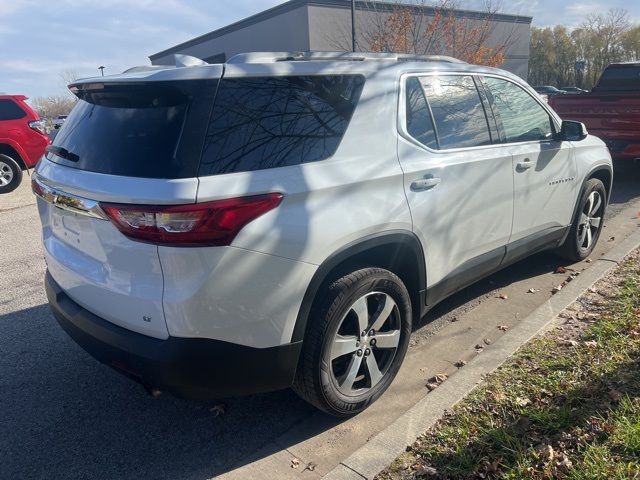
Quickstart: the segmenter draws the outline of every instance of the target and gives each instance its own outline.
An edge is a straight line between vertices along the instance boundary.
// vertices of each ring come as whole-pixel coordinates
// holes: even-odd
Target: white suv
[[[563,122],[522,79],[502,70],[471,65],[443,57],[412,57],[389,54],[260,53],[237,55],[224,64],[136,68],[119,75],[82,80],[69,86],[80,99],[34,173],[47,264],[46,289],[52,310],[64,330],[92,355],[150,388],[192,398],[209,398],[274,390],[291,386],[305,399],[328,413],[342,417],[360,412],[382,394],[394,378],[406,352],[412,325],[440,300],[471,283],[534,252],[556,248],[573,261],[587,257],[598,239],[612,182],[612,164],[606,146],[576,122]]]

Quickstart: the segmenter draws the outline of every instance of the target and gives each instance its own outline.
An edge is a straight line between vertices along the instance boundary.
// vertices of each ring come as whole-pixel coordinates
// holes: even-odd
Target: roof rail
[[[392,53],[361,52],[317,51],[298,51],[294,52],[250,52],[237,54],[230,58],[226,63],[233,64],[274,63],[284,61],[363,61],[367,60],[390,61],[422,61],[437,62],[466,63],[452,57],[436,55],[423,55]]]
[[[398,58],[396,59],[399,61],[416,61],[439,62],[456,63],[460,63],[464,64],[465,62],[459,59],[450,56],[440,55],[427,55],[405,54],[397,54]]]

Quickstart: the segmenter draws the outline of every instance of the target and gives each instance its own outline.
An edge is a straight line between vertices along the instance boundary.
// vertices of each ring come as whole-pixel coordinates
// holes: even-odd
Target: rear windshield
[[[189,80],[191,81],[118,84],[95,84],[86,86],[77,92],[79,100],[53,142],[55,153],[48,153],[47,158],[58,163],[93,172],[126,176],[156,178],[183,178],[196,176],[207,124],[210,114],[216,87],[217,80]]]
[[[199,172],[202,176],[235,172],[250,171],[294,165],[326,159],[334,154],[345,132],[361,93],[364,81],[361,75],[258,77],[221,80],[216,98]]]
[[[640,66],[612,66],[604,70],[599,81],[593,90],[596,91],[633,91],[640,92]]]

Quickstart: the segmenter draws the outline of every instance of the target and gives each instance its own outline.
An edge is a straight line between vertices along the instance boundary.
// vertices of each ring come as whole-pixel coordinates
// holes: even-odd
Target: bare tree
[[[68,115],[76,102],[75,97],[71,97],[68,95],[65,94],[61,95],[56,95],[41,97],[37,97],[32,100],[31,103],[42,119],[51,121],[60,115]]]
[[[618,9],[612,9],[604,14],[588,16],[580,26],[569,32],[566,27],[558,25],[552,28],[533,28],[531,37],[529,67],[529,82],[535,84],[576,85],[580,87],[591,88],[597,80],[603,69],[609,64],[614,62],[636,60],[640,57],[640,26],[630,24],[627,11]],[[578,63],[585,68],[577,69]]]
[[[59,77],[65,92],[72,96],[74,95],[68,90],[68,85],[72,83],[79,78],[78,72],[72,69],[63,70],[59,73]]]
[[[359,49],[380,52],[451,55],[467,62],[497,66],[503,63],[506,51],[510,45],[513,31],[508,32],[499,39],[493,38],[496,14],[501,10],[501,2],[494,0],[486,0],[481,15],[470,18],[462,15],[457,11],[459,4],[457,0],[439,0],[434,4],[425,0],[415,0],[409,4],[403,1],[387,2],[364,2],[365,7],[356,17],[356,28],[359,40]],[[328,40],[338,49],[347,51],[351,49],[351,38],[346,25],[338,28],[338,33]]]

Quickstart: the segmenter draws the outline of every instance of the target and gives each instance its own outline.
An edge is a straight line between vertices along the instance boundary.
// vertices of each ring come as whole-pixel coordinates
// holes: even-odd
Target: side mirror
[[[563,120],[561,126],[560,132],[558,136],[559,140],[568,141],[580,141],[586,138],[588,134],[586,127],[583,123],[575,121]]]

